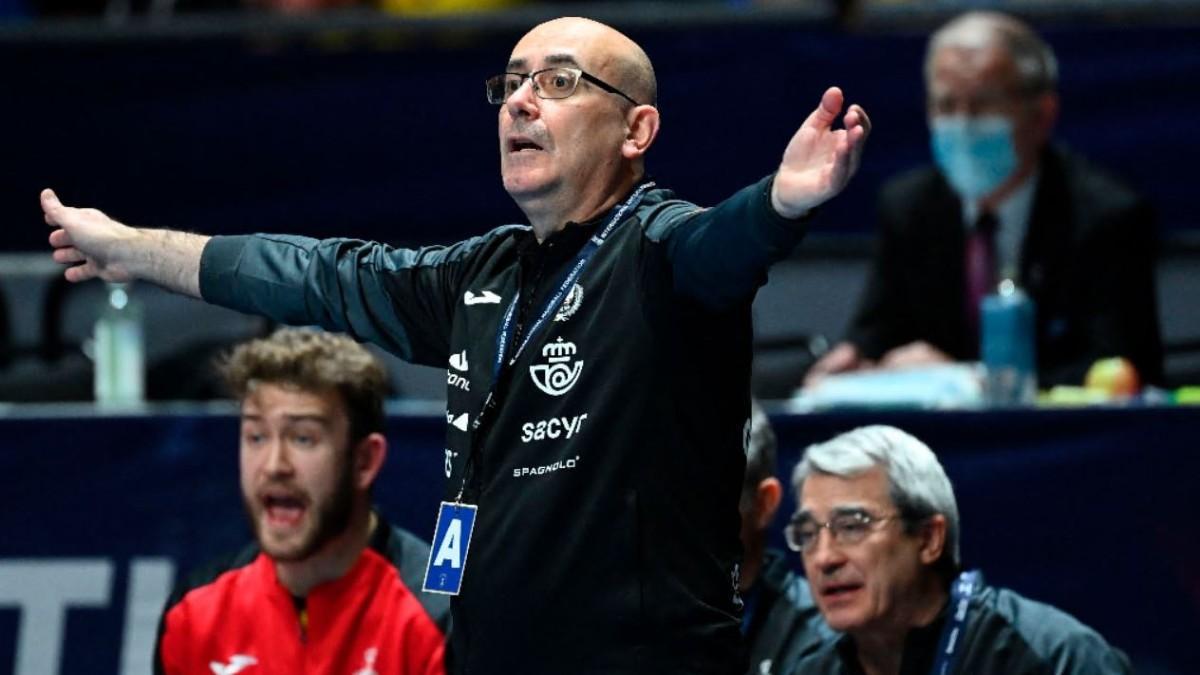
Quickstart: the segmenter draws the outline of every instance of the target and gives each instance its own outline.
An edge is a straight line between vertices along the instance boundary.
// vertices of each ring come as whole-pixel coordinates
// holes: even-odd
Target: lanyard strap
[[[981,584],[979,570],[963,571],[951,586],[950,612],[942,631],[935,660],[930,675],[947,675],[952,672],[958,656],[964,630],[971,597]]]
[[[602,231],[593,236],[576,256],[554,294],[546,302],[536,321],[525,332],[523,339],[507,362],[508,367],[512,366],[526,347],[552,314],[556,312],[594,254],[623,221],[626,213],[638,205],[647,191],[655,186],[654,181],[647,181],[638,186],[630,196],[618,207]],[[520,299],[519,287],[502,320],[496,336],[496,350],[491,387],[484,400],[484,404],[472,423],[471,449],[464,468],[462,483],[455,502],[461,504],[470,475],[472,467],[476,462],[482,440],[477,436],[484,419],[496,405],[496,390],[505,364],[505,358],[512,338],[514,318]]]
[[[493,371],[493,390],[505,365],[511,367],[551,315],[556,312],[594,254],[613,232],[623,221],[625,214],[639,203],[647,190],[655,186],[654,181],[641,184],[616,210],[603,230],[592,237],[577,255],[565,274],[555,293],[549,297],[534,323],[525,332],[520,344],[505,364],[505,358],[512,338],[513,322],[520,299],[520,289],[518,289],[505,314],[497,333],[496,342],[496,352]]]

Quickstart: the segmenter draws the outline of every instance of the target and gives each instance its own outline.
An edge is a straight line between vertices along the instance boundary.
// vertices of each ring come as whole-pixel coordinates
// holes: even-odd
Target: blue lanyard
[[[555,293],[549,298],[535,323],[527,330],[521,343],[508,361],[508,367],[512,366],[525,348],[551,315],[557,310],[593,255],[620,224],[628,211],[639,204],[646,191],[654,187],[655,183],[651,181],[641,184],[617,209],[601,232],[593,236],[575,258]],[[520,297],[519,287],[505,314],[496,336],[496,351],[491,388],[486,397],[482,407],[472,424],[472,429],[477,431],[488,412],[495,404],[495,395],[500,375],[505,364],[505,356],[512,336],[513,322]],[[455,501],[462,502],[470,471],[464,468],[462,484]],[[473,440],[471,452],[467,460],[468,467],[472,464],[478,448]]]
[[[655,182],[651,181],[642,184],[619,206],[602,231],[592,237],[575,258],[558,287],[557,291],[548,299],[536,320],[525,333],[523,339],[506,364],[511,367],[526,347],[552,314],[556,312],[590,260],[597,250],[623,221],[625,214],[639,203],[647,190],[655,186]],[[512,337],[513,321],[520,298],[520,289],[518,289],[505,314],[496,337],[496,352],[493,371],[493,388],[498,380],[503,367],[507,350]]]
[[[979,570],[963,571],[951,586],[950,612],[942,631],[935,660],[930,675],[947,675],[952,672],[959,653],[959,648],[964,637],[965,625],[971,597],[981,584]]]

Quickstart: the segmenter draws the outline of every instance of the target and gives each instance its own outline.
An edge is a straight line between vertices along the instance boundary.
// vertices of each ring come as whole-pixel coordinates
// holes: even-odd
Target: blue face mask
[[[934,160],[949,184],[965,201],[975,201],[991,193],[1016,171],[1018,162],[1013,141],[1013,124],[1008,118],[1001,116],[970,117],[955,115],[934,117],[931,121],[931,144]]]

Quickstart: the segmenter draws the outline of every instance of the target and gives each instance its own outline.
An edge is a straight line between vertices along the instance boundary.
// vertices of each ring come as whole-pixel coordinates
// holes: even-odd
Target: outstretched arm
[[[200,298],[199,273],[201,254],[210,237],[166,230],[152,230],[129,227],[94,209],[73,208],[63,205],[51,189],[41,192],[41,203],[46,223],[54,228],[49,237],[55,261],[68,266],[64,274],[67,280],[77,282],[98,278],[108,281],[146,280],[176,292]]]
[[[789,255],[806,231],[802,219],[814,207],[841,192],[857,169],[870,126],[865,110],[853,104],[844,116],[844,129],[831,128],[842,109],[843,95],[837,87],[826,90],[817,109],[811,113],[790,141],[776,174],[738,193],[711,209],[698,209],[686,203],[664,204],[649,232],[652,239],[666,240],[677,290],[715,309],[747,298],[766,281],[767,267]]]
[[[865,110],[856,104],[850,106],[843,119],[844,128],[834,130],[833,126],[844,105],[844,95],[838,87],[831,87],[824,92],[819,105],[807,118],[789,142],[775,178],[771,197],[772,205],[780,215],[792,219],[805,215],[813,208],[838,194],[847,184],[858,168],[871,125]]]

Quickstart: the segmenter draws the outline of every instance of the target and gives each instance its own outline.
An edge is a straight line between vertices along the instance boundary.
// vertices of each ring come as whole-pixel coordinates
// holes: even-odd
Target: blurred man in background
[[[769,420],[763,410],[755,403],[746,440],[746,469],[740,505],[742,520],[741,533],[744,555],[738,589],[744,602],[743,623],[749,661],[747,675],[770,675],[784,672],[786,666],[834,637],[834,633],[828,629],[813,602],[807,582],[793,572],[785,552],[766,546],[767,534],[781,501],[783,488],[776,474],[777,441]]]
[[[1026,673],[1055,673],[1059,675],[1102,675],[1131,673],[1128,660],[1094,631],[1063,612],[1004,589],[987,586],[978,571],[962,572],[959,548],[961,530],[956,500],[950,481],[932,451],[919,440],[894,427],[868,425],[807,448],[793,475],[798,507],[786,530],[789,546],[800,553],[813,598],[829,626],[845,634],[802,659],[791,672],[800,675],[929,673],[971,675]]]
[[[1081,383],[1089,366],[1098,359],[1120,355],[1130,359],[1145,382],[1161,382],[1162,364],[1154,273],[1155,230],[1150,208],[1137,194],[1050,141],[1059,110],[1057,61],[1049,46],[1021,21],[995,12],[971,12],[954,19],[932,35],[925,58],[925,86],[935,168],[923,168],[898,176],[883,187],[879,207],[881,226],[870,278],[846,338],[813,365],[806,381],[810,385],[826,374],[876,367],[886,368],[978,359],[980,298],[1004,278],[1012,279],[1030,295],[1036,305],[1036,348],[1040,386]]]
[[[238,345],[221,367],[232,393],[241,401],[240,480],[246,511],[258,542],[229,561],[193,576],[168,602],[161,624],[155,669],[167,675],[234,673],[255,665],[247,672],[439,675],[445,672],[445,631],[450,610],[447,598],[419,592],[430,547],[410,533],[388,524],[370,505],[371,488],[386,458],[383,404],[387,386],[386,370],[367,350],[346,336],[285,328],[266,338]]]

